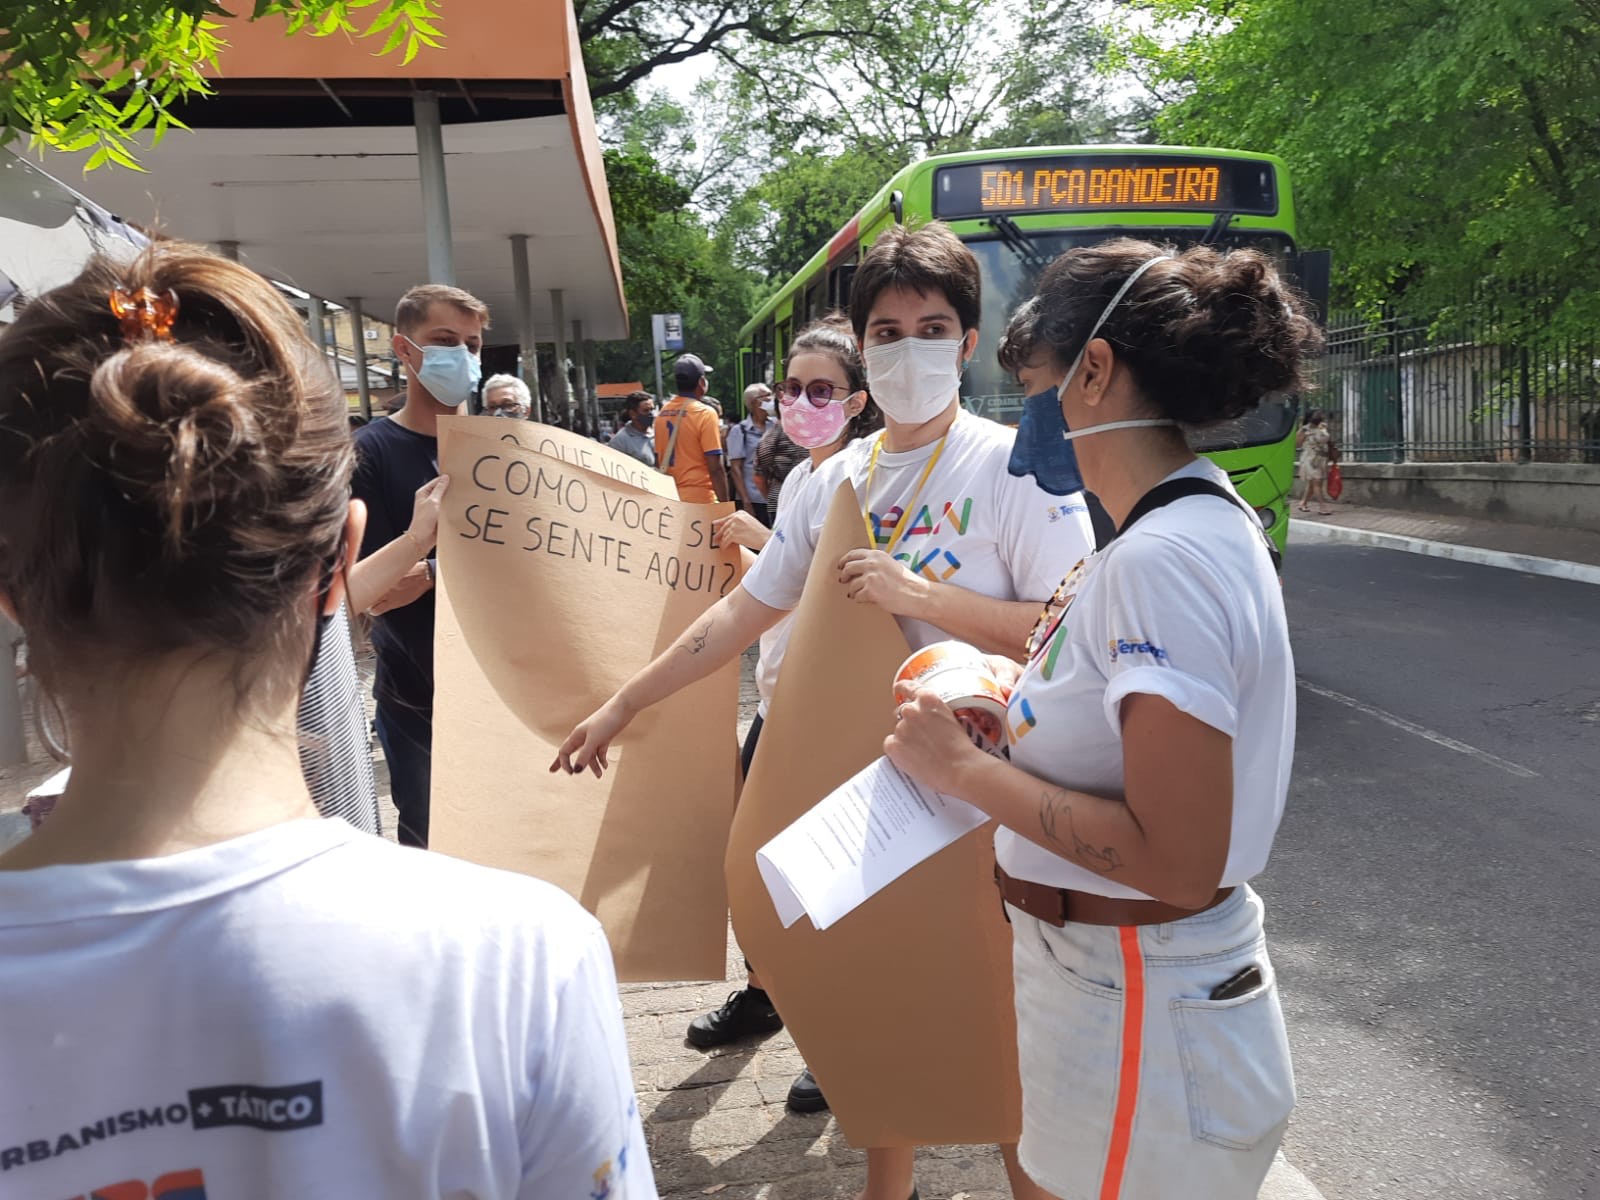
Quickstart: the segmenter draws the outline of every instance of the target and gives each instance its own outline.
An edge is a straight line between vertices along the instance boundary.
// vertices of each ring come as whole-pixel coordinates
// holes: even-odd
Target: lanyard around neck
[[[940,458],[949,435],[948,431],[940,440],[924,469],[909,502],[902,511],[887,543],[883,548],[884,552],[892,555],[916,509],[916,504],[922,490]],[[862,515],[869,543],[876,546],[877,532],[873,527],[870,509],[871,502],[870,493],[873,478],[886,434],[880,433],[873,446],[864,487]]]

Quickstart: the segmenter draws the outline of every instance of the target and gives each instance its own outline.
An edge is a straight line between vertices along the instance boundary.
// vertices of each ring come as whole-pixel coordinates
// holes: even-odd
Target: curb
[[[1584,583],[1600,585],[1600,566],[1374,531],[1339,525],[1290,519],[1290,534],[1302,540],[1338,542],[1394,550]]]

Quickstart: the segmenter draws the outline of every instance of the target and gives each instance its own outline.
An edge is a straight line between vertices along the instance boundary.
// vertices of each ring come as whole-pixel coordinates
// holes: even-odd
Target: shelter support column
[[[597,435],[599,434],[600,422],[602,416],[598,393],[600,382],[598,373],[596,349],[593,340],[585,343],[585,358],[593,408],[593,416]]]
[[[307,328],[311,338],[326,363],[328,341],[326,333],[325,305],[319,297],[311,296],[307,302]],[[330,366],[337,378],[337,361]]]
[[[528,242],[528,235],[511,235],[513,251],[512,260],[519,326],[519,375],[530,390],[532,403],[532,419],[541,423],[545,420],[544,407],[538,376],[537,355],[537,343],[535,338]]]
[[[367,367],[366,335],[361,297],[351,297],[348,301],[354,343],[353,352],[355,363],[360,415],[368,420],[371,416],[371,399]]]
[[[573,424],[573,395],[567,368],[567,357],[566,320],[562,289],[551,289],[550,293],[555,333],[555,351],[558,394],[556,398],[559,411],[563,414],[566,427],[570,429]]]
[[[591,398],[593,384],[588,375],[587,361],[581,320],[575,318],[572,323],[573,341],[574,345],[573,350],[577,377],[578,407],[583,414],[586,422],[592,421],[594,416]]]
[[[418,165],[423,203],[429,282],[454,286],[453,250],[444,147],[438,93],[418,90],[413,97],[414,113],[418,150]]]

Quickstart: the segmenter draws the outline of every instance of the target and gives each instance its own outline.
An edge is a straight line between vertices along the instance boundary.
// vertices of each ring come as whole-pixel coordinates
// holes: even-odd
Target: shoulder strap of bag
[[[1261,526],[1256,514],[1234,493],[1211,480],[1191,477],[1187,477],[1163,482],[1150,490],[1138,501],[1114,536],[1120,536],[1144,516],[1181,498],[1199,495],[1209,495],[1232,503],[1245,513],[1251,524],[1266,546],[1275,571],[1281,575],[1282,556],[1276,545]]]

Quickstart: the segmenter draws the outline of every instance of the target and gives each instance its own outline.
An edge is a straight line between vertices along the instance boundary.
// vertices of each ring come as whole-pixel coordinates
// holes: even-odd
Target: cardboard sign
[[[759,747],[730,832],[726,871],[736,932],[852,1144],[866,1146],[1016,1142],[1021,1116],[1011,975],[1011,937],[993,881],[992,821],[920,864],[823,932],[802,921],[785,930],[757,867],[756,851],[878,756],[894,721],[893,680],[909,649],[894,619],[880,609],[849,600],[834,569],[842,554],[867,545],[855,490],[845,483],[834,496],[808,578]]]
[[[633,475],[670,491],[673,483],[623,454],[558,430],[482,417],[440,419],[441,470],[451,478],[440,527],[431,845],[434,850],[544,878],[569,891],[605,925],[622,980],[655,981],[722,978],[726,951],[726,896],[720,865],[736,793],[737,662],[640,715],[613,745],[605,778],[548,773],[557,748],[570,731],[740,580],[743,565],[733,548],[715,545],[710,523],[731,507],[688,504],[625,482]]]

